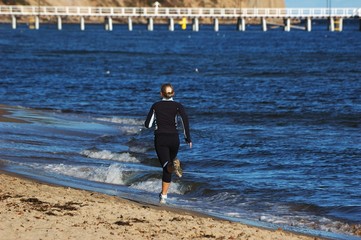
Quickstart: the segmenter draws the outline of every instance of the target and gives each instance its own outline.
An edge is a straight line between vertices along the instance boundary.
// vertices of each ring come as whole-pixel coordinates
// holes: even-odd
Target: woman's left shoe
[[[182,176],[183,170],[181,168],[180,160],[176,158],[173,162],[174,172],[177,176],[181,178]]]

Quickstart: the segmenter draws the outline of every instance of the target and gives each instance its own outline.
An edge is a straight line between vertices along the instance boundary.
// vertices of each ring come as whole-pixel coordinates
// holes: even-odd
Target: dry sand
[[[0,191],[0,239],[108,239],[234,239],[316,239],[316,238],[293,234],[280,230],[272,231],[208,217],[193,213],[161,206],[133,202],[116,197],[87,191],[49,185],[7,174],[1,172],[0,177],[1,184]]]

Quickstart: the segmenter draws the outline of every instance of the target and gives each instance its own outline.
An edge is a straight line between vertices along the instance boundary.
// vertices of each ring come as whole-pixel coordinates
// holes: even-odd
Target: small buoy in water
[[[106,74],[109,75],[110,73],[109,69],[107,72],[106,70]]]
[[[199,73],[197,72],[199,72],[198,68],[195,68],[195,72]]]

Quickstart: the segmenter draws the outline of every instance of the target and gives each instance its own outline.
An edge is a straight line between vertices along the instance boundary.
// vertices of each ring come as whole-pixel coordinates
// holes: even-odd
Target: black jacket
[[[155,134],[174,134],[174,133],[178,134],[177,127],[177,116],[180,116],[182,121],[184,132],[185,139],[187,143],[191,142],[189,127],[189,122],[188,117],[182,104],[177,102],[173,101],[173,99],[164,99],[160,101],[153,104],[147,116],[145,123],[145,128],[151,128],[155,122]]]

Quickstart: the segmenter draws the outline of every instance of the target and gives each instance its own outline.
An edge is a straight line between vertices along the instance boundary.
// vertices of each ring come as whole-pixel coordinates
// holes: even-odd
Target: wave
[[[161,180],[160,178],[158,179],[152,178],[145,181],[135,183],[130,186],[132,188],[148,192],[159,192],[160,190],[160,184]],[[187,186],[178,182],[172,182],[172,184],[170,186],[168,193],[183,195],[185,194],[187,190]]]
[[[45,165],[39,164],[31,164],[32,167],[42,169],[47,173],[63,175],[80,179],[103,183],[113,184],[120,185],[127,185],[131,188],[147,192],[156,193],[160,191],[161,177],[157,178],[153,177],[143,181],[138,181],[130,183],[138,173],[144,171],[140,166],[140,169],[126,167],[119,163],[115,163],[108,166],[92,166],[57,164],[49,164]],[[171,187],[170,185],[169,193],[184,195],[189,189],[188,185],[180,182],[172,182]],[[148,173],[152,169],[148,169]]]
[[[356,235],[361,228],[361,224],[351,224],[339,221],[324,217],[317,219],[299,215],[298,216],[294,214],[287,216],[277,216],[269,214],[267,215],[262,215],[259,219],[260,221],[274,224],[294,227],[319,230],[324,232],[344,234],[351,234]],[[341,236],[349,239],[357,239],[350,235],[349,238],[346,236]],[[230,215],[228,216],[235,217]]]
[[[137,158],[132,156],[131,154],[127,152],[123,153],[114,153],[110,151],[106,150],[100,150],[102,151],[96,150],[83,150],[80,154],[89,158],[97,159],[108,160],[123,162],[132,163],[138,163],[140,162]]]
[[[114,117],[111,117],[107,118],[96,118],[96,120],[101,121],[109,122],[114,123],[128,125],[132,125],[139,126],[143,125],[144,121],[139,119],[129,118]]]
[[[120,124],[119,129],[122,133],[129,134],[133,135],[138,133],[141,131],[144,121],[139,119],[129,118],[114,117],[110,117],[108,118],[96,118],[96,120],[100,121],[113,123],[118,124]]]
[[[46,172],[64,175],[92,181],[99,182],[114,184],[124,185],[126,182],[126,175],[123,167],[119,164],[112,164],[108,166],[97,167],[81,166],[73,166],[62,164],[49,164],[44,166],[42,164],[41,166]]]
[[[127,126],[121,126],[123,127],[119,127],[119,129],[122,133],[127,134],[133,135],[138,133],[142,130],[139,128],[138,128]]]

